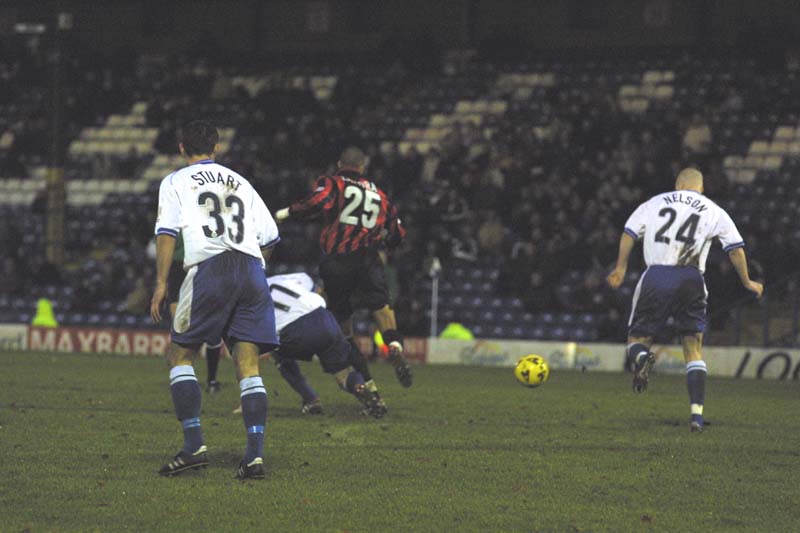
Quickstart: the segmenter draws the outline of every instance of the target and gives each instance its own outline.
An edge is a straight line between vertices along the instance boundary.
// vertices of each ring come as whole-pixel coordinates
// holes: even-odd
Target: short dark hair
[[[339,162],[342,167],[353,168],[357,168],[366,165],[368,159],[365,153],[360,148],[353,146],[348,146],[342,153],[339,159]]]
[[[178,136],[179,142],[183,144],[185,153],[190,156],[213,153],[214,147],[219,141],[219,135],[216,127],[209,123],[201,120],[196,120],[185,124],[181,129]]]

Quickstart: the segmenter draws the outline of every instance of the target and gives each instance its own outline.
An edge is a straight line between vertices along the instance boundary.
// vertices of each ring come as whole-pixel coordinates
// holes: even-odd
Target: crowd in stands
[[[730,151],[719,125],[725,113],[764,109],[767,103],[749,78],[715,80],[699,94],[690,93],[676,105],[670,101],[636,114],[621,110],[616,87],[600,76],[576,92],[555,85],[536,94],[540,111],[535,133],[528,115],[510,109],[487,124],[459,123],[427,153],[398,147],[397,129],[386,128],[387,118],[423,100],[424,82],[400,62],[380,67],[323,67],[339,79],[329,99],[317,99],[308,87],[292,86],[290,70],[280,68],[255,95],[231,82],[238,69],[191,57],[101,59],[74,53],[66,70],[64,135],[68,141],[77,137],[81,128],[102,123],[110,113],[123,112],[135,102],[147,102],[146,124],[159,130],[152,153],[130,152],[114,159],[100,154],[66,163],[80,177],[136,179],[156,154],[176,154],[176,130],[181,122],[202,113],[224,127],[236,127],[236,138],[219,160],[252,180],[273,211],[304,195],[315,176],[332,171],[340,150],[348,144],[359,144],[371,154],[369,176],[394,199],[409,230],[407,241],[391,255],[399,319],[406,334],[428,333],[427,264],[437,256],[447,268],[475,265],[497,269],[496,294],[521,298],[526,311],[592,313],[599,316],[598,339],[622,341],[630,293],[614,293],[603,281],[614,260],[621,231],[628,214],[648,196],[671,188],[675,174],[686,165],[697,165],[705,173],[707,194],[724,205],[734,187],[723,173],[723,159]],[[71,312],[88,313],[112,310],[145,315],[154,263],[148,251],[157,194],[153,187],[141,199],[106,208],[93,234],[82,225],[70,248],[70,265],[51,265],[44,260],[42,241],[30,238],[20,220],[31,221],[43,232],[42,205],[32,215],[3,214],[1,294],[19,298],[45,286],[70,286]],[[13,113],[0,114],[0,155],[3,177],[25,177],[32,166],[44,162],[48,151],[46,69],[5,49],[0,61],[0,107]],[[763,258],[765,274],[774,279],[793,269],[799,255],[796,234],[774,231],[774,220],[766,217],[739,223],[754,258]],[[710,257],[708,271],[712,310],[724,309],[739,297],[735,275],[717,248]],[[315,225],[290,228],[275,261],[310,266],[316,264]],[[76,208],[68,212],[73,219],[97,214]],[[631,271],[643,270],[641,259],[634,260]]]

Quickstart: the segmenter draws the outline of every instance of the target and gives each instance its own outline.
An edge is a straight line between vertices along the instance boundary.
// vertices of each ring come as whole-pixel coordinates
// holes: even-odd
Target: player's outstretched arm
[[[328,177],[322,176],[316,181],[314,190],[309,196],[286,207],[277,211],[275,218],[279,224],[291,217],[302,220],[315,218],[323,212],[334,208],[337,195],[337,190],[334,183],[334,180]]]
[[[161,307],[166,296],[167,284],[167,280],[174,253],[176,238],[168,234],[163,233],[158,235],[156,239],[157,267],[157,275],[156,286],[151,301],[151,305],[150,309],[151,317],[155,323],[159,323],[161,319]]]
[[[750,279],[748,269],[746,258],[746,255],[743,248],[739,247],[729,251],[728,255],[744,287],[748,290],[756,294],[756,298],[760,298],[763,293],[763,284]]]
[[[618,256],[616,265],[613,271],[606,277],[607,283],[614,289],[616,289],[623,283],[626,272],[630,255],[635,243],[634,239],[628,233],[624,232],[620,239]]]

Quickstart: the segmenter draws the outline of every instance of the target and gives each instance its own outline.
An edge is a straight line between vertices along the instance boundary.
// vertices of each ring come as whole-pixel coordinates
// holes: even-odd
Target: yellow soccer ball
[[[537,387],[546,382],[549,376],[549,368],[544,358],[538,355],[532,354],[521,358],[515,366],[514,373],[518,381],[523,385],[530,387]]]

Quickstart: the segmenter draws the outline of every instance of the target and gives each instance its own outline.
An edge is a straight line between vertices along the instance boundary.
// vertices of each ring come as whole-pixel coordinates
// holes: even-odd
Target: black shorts
[[[173,261],[168,275],[167,288],[167,305],[178,302],[180,290],[183,282],[186,276],[186,272],[183,268],[182,261]]]
[[[372,312],[390,304],[389,294],[384,267],[377,250],[373,249],[365,249],[345,254],[324,255],[320,265],[319,273],[323,281],[329,309],[340,322],[351,317],[353,313],[354,300]]]

